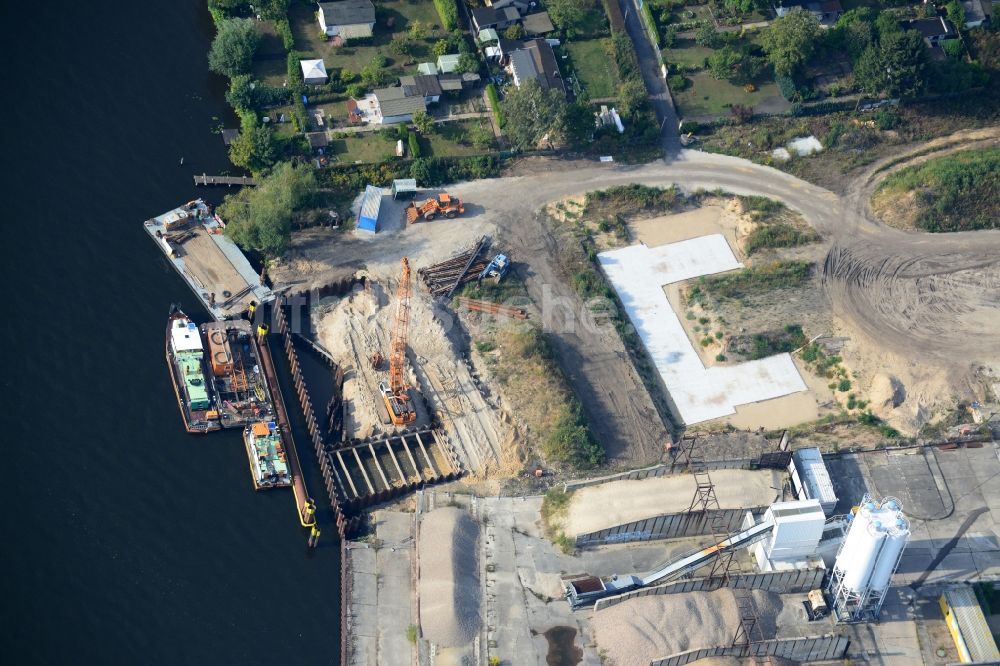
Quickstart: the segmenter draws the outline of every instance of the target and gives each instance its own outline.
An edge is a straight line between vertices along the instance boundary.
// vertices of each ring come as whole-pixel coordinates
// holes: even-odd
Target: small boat
[[[197,326],[176,305],[171,307],[166,332],[165,352],[178,404],[187,432],[199,434],[221,429],[218,411],[214,406],[214,394],[207,377],[203,342]]]
[[[278,487],[286,487],[291,485],[291,476],[281,434],[275,422],[257,422],[246,426],[244,430],[244,440],[246,447],[254,486],[256,490]]]

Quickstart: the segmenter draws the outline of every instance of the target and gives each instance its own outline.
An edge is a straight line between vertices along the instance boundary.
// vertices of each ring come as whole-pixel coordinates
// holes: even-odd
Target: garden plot
[[[738,406],[808,390],[789,354],[783,354],[732,366],[706,368],[687,335],[680,320],[668,302],[662,286],[697,277],[742,268],[722,234],[716,234],[651,248],[642,244],[600,253],[597,258],[619,297],[632,323],[636,328],[666,387],[678,415],[688,425],[734,414]]]

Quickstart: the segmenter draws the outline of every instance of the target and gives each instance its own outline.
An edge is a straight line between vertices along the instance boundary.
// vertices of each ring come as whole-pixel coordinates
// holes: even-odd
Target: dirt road
[[[824,265],[824,281],[836,315],[870,339],[879,349],[909,359],[929,358],[966,369],[972,361],[1000,359],[1000,336],[995,335],[996,321],[1000,320],[1000,231],[929,235],[906,233],[872,221],[866,206],[877,164],[859,177],[843,197],[777,170],[730,157],[684,149],[675,159],[638,166],[601,165],[590,162],[549,162],[518,167],[526,175],[458,184],[448,189],[466,200],[467,214],[461,219],[403,227],[401,207],[389,200],[383,206],[379,234],[331,236],[329,231],[313,230],[296,235],[289,255],[272,273],[276,285],[325,285],[331,278],[363,268],[376,279],[392,278],[404,254],[416,268],[441,260],[469,246],[485,233],[513,250],[533,299],[543,305],[545,295],[579,300],[553,265],[554,247],[559,242],[537,211],[551,201],[628,182],[664,186],[674,183],[688,191],[719,188],[738,194],[757,194],[780,200],[799,212],[820,231],[831,248]],[[657,458],[663,447],[665,430],[617,335],[589,333],[581,328],[564,332],[555,327],[552,331],[563,364],[593,426],[608,450],[613,465],[633,465]]]

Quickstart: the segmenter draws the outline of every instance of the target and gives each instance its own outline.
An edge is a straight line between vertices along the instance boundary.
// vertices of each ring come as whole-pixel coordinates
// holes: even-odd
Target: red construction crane
[[[410,311],[410,281],[411,273],[408,259],[404,257],[402,261],[402,274],[396,293],[396,309],[392,326],[389,359],[389,384],[380,383],[379,387],[392,422],[396,425],[402,425],[416,421],[416,413],[410,401],[409,388],[404,376],[404,371],[406,364],[406,352]]]

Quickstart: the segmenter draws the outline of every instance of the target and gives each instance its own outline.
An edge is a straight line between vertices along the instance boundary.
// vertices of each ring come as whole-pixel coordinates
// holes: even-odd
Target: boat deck
[[[246,311],[251,301],[262,303],[272,300],[274,296],[269,288],[262,284],[259,276],[236,245],[223,234],[224,226],[220,219],[210,213],[206,204],[199,199],[145,222],[144,228],[181,276],[185,279],[200,301],[216,320],[236,317]]]
[[[201,326],[201,333],[205,342],[207,357],[207,367],[214,389],[219,401],[218,408],[223,428],[242,428],[251,423],[272,420],[274,416],[274,392],[278,387],[269,387],[263,375],[258,355],[259,347],[254,338],[253,326],[247,321],[242,319],[208,323]],[[214,371],[216,354],[223,355],[218,361],[228,369],[224,374]]]

